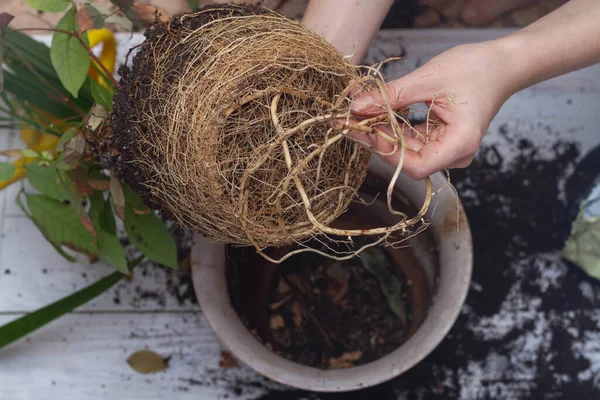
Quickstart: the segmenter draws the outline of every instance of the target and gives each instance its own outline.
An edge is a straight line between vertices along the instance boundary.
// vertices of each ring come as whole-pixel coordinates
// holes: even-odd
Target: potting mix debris
[[[600,399],[600,283],[563,259],[560,252],[571,231],[571,225],[579,209],[579,199],[584,196],[600,170],[600,147],[582,155],[576,142],[562,139],[546,126],[535,126],[530,130],[519,132],[508,126],[501,126],[497,142],[487,141],[469,169],[452,171],[452,177],[466,209],[473,235],[475,258],[473,278],[465,306],[449,334],[433,352],[414,368],[396,379],[362,391],[336,394],[310,393],[282,386],[255,373],[247,367],[221,368],[217,360],[213,368],[202,368],[202,374],[181,380],[180,391],[191,391],[197,386],[218,388],[221,398],[259,400],[342,399],[346,400],[376,398],[381,400],[514,399]],[[166,271],[148,266],[138,272],[156,276],[157,286],[140,288],[143,294],[133,296],[133,301],[142,304],[161,303],[164,290],[158,283],[168,277],[172,282],[171,292],[191,293],[188,272]],[[195,301],[193,295],[179,295],[183,305]],[[541,143],[531,143],[533,137],[544,138]],[[125,284],[116,293],[131,290]],[[356,358],[358,354],[349,354],[346,359]]]
[[[412,315],[411,287],[405,276],[397,274],[394,262],[383,248],[366,250],[360,257],[342,262],[335,261],[308,253],[295,256],[278,268],[270,293],[269,310],[270,329],[273,340],[269,342],[273,349],[282,356],[299,363],[324,369],[336,369],[347,368],[373,361],[393,351],[403,344],[408,337]]]

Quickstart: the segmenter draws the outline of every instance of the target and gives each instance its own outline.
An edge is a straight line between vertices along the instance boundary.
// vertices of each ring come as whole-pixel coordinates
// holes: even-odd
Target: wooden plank
[[[23,312],[34,310],[84,287],[109,274],[114,268],[102,262],[90,264],[83,259],[81,264],[71,263],[60,256],[45,239],[29,219],[22,217],[6,217],[3,222],[2,239],[0,239],[0,311]],[[176,271],[147,263],[136,268],[132,282],[122,281],[109,291],[82,307],[83,310],[111,311],[142,310],[197,310],[192,284],[187,271]]]
[[[142,399],[174,398],[179,399],[214,399],[221,398],[254,399],[269,391],[284,388],[257,375],[247,368],[224,370],[218,367],[220,345],[194,304],[185,295],[181,305],[175,292],[186,290],[186,283],[167,285],[166,281],[180,279],[177,273],[145,265],[131,283],[124,283],[72,314],[66,316],[30,336],[28,340],[15,343],[0,352],[0,399],[16,400],[34,398],[69,400],[105,398]],[[12,204],[16,186],[0,195],[10,199],[2,207],[0,243],[0,324],[17,317],[17,312],[29,311],[55,300],[96,280],[110,271],[110,267],[99,263],[90,266],[67,263],[54,253],[34,227]],[[600,106],[600,66],[594,66],[541,84],[517,94],[506,103],[491,126],[485,143],[498,141],[501,125],[508,124],[509,130],[530,133],[535,143],[543,144],[558,137],[581,142],[583,152],[600,141],[597,129]],[[386,31],[379,34],[366,59],[374,62],[406,52],[406,60],[391,64],[385,71],[389,79],[402,76],[438,53],[457,44],[490,39],[511,32],[507,30],[428,30],[424,31]],[[167,370],[155,375],[138,375],[124,362],[131,353],[146,346],[172,359]],[[129,39],[129,35],[120,35],[119,57],[123,56],[129,46],[139,43],[143,38],[138,33]],[[503,156],[510,157],[510,148],[500,148]],[[589,356],[600,357],[596,348]]]
[[[196,312],[178,313],[122,313],[100,314],[72,314],[52,323],[45,328],[31,335],[27,340],[14,343],[1,351],[0,358],[0,399],[12,400],[27,399],[61,400],[102,399],[150,400],[177,399],[211,400],[225,398],[254,399],[271,390],[282,390],[282,386],[267,380],[246,367],[226,369],[219,367],[221,346],[208,326],[202,315]],[[166,371],[144,375],[133,371],[125,361],[134,351],[150,349],[169,359]],[[0,315],[0,325],[17,316]]]

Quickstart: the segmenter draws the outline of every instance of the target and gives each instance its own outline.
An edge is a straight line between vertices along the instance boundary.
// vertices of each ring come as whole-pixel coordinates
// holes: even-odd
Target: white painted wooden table
[[[196,305],[185,296],[191,289],[183,274],[146,265],[138,270],[131,282],[124,282],[85,306],[0,351],[0,400],[163,399],[194,399],[209,400],[222,398],[257,399],[271,391],[286,390],[282,386],[268,381],[247,368],[221,369],[219,363],[221,347]],[[112,268],[101,263],[92,265],[67,263],[49,246],[34,226],[15,205],[18,183],[0,194],[0,325],[73,292],[108,274]],[[598,129],[600,118],[600,66],[598,65],[541,84],[517,94],[506,103],[493,123],[485,142],[496,142],[498,126],[508,124],[511,128],[526,130],[540,122],[554,127],[556,132],[581,141],[582,154],[600,141]],[[406,52],[406,59],[387,68],[389,78],[401,76],[451,46],[496,37],[509,32],[502,30],[428,30],[424,31],[382,31],[371,48],[367,62],[374,62]],[[142,375],[132,371],[125,361],[131,353],[147,347],[170,359],[168,369],[158,374]],[[0,132],[0,149],[20,146],[16,132]],[[141,36],[121,36],[119,54],[122,59],[128,47],[140,42]],[[534,142],[547,140],[541,136],[531,138]],[[503,156],[511,158],[506,149]]]

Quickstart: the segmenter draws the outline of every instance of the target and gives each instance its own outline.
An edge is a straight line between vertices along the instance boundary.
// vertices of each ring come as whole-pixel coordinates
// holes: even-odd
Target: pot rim
[[[195,234],[192,252],[192,279],[199,303],[208,323],[219,339],[236,358],[262,375],[282,384],[305,390],[323,392],[342,392],[370,387],[394,378],[412,368],[436,348],[454,324],[466,299],[471,278],[473,256],[471,232],[462,204],[453,190],[443,190],[437,197],[436,211],[431,213],[431,224],[439,254],[440,275],[438,288],[427,316],[415,333],[399,348],[377,360],[352,368],[336,370],[324,370],[295,363],[278,355],[259,342],[245,326],[230,302],[225,274],[226,266],[226,256],[225,245],[216,244],[199,234]],[[378,175],[390,175],[390,169],[375,162],[370,170]],[[447,182],[445,175],[438,173],[431,177],[435,187],[440,187]],[[400,181],[413,187],[419,183],[402,176]],[[447,256],[450,261],[449,265],[442,264]],[[460,214],[457,220],[457,204]]]

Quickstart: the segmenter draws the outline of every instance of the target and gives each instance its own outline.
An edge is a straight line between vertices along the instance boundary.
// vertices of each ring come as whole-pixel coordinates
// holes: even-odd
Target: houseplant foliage
[[[68,297],[0,328],[0,348],[57,317],[88,301],[109,288],[130,272],[131,268],[145,258],[171,268],[177,268],[177,249],[169,228],[137,195],[114,177],[111,170],[93,155],[112,103],[118,84],[113,75],[116,57],[116,40],[107,26],[122,25],[126,30],[152,21],[160,15],[153,7],[134,4],[133,0],[112,0],[114,7],[112,11],[91,3],[80,3],[67,0],[26,0],[34,9],[46,12],[63,12],[63,16],[54,29],[37,29],[38,33],[52,34],[51,47],[46,46],[27,34],[10,28],[13,15],[0,13],[0,129],[19,131],[23,147],[0,151],[4,159],[0,163],[0,190],[12,185],[21,185],[15,202],[60,255],[73,262],[83,255],[91,261],[102,260],[114,266],[115,273]],[[130,256],[121,243],[130,243],[139,255]],[[92,50],[102,47],[99,56]],[[124,232],[116,228],[122,224]]]

